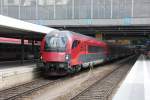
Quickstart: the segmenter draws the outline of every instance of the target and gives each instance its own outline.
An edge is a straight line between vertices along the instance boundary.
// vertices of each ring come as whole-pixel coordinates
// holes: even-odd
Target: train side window
[[[74,40],[72,45],[72,49],[76,48],[79,44],[81,42],[78,40]]]
[[[98,46],[90,46],[89,44],[88,49],[89,54],[90,53],[94,53],[103,52],[103,48],[102,48]]]

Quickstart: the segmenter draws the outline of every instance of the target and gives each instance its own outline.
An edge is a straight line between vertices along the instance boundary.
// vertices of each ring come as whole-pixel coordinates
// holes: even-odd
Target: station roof
[[[25,39],[34,40],[41,40],[43,36],[44,36],[48,33],[57,29],[46,27],[47,26],[38,25],[27,22],[12,18],[1,15],[0,16],[0,37],[18,38],[20,38],[24,37]]]

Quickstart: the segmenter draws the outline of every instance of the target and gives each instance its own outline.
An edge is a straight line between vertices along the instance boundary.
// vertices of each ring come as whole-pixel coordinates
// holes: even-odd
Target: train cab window
[[[78,40],[74,40],[74,41],[72,45],[72,49],[76,48],[79,44],[81,42]]]

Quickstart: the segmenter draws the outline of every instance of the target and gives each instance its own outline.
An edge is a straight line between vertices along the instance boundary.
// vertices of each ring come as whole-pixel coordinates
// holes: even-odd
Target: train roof
[[[108,44],[103,41],[98,40],[95,38],[81,34],[74,32],[66,30],[61,31],[57,30],[55,31],[53,31],[46,35],[57,35],[55,34],[63,36],[64,35],[71,37],[77,38],[78,40],[82,40],[87,41],[91,43],[96,44],[106,45]]]
[[[79,37],[83,39],[86,39],[95,40],[97,39],[86,35],[84,35],[76,32],[65,30],[61,31],[62,32],[66,33],[66,34]],[[98,39],[97,41],[99,41]]]
[[[81,34],[75,32],[69,31],[70,33],[78,38],[78,37],[83,40],[91,42],[97,42],[105,44],[107,44],[103,41],[97,40],[96,38],[88,36]]]

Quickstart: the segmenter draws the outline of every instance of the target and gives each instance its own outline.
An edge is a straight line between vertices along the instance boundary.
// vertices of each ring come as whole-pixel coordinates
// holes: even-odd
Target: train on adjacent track
[[[20,60],[22,55],[21,52],[22,50],[21,41],[20,39],[10,38],[0,37],[0,62],[7,61],[13,61]],[[34,58],[32,44],[31,45],[30,41],[26,40],[24,40],[24,54],[25,52],[24,57],[25,60],[30,60]],[[36,42],[35,41],[34,51],[35,52],[38,52],[40,47],[40,43]],[[36,53],[35,58],[36,59],[40,58],[38,57],[40,56]],[[37,51],[35,51],[36,48]]]
[[[52,31],[52,32],[46,35],[43,39],[41,43],[41,48],[40,50],[41,58],[40,58],[44,66],[42,67],[45,75],[51,76],[56,75],[64,75],[80,71],[82,68],[86,68],[115,59],[131,55],[132,53],[133,55],[133,51],[125,47],[117,45],[114,45],[107,43],[106,42],[97,40],[94,38],[80,34],[74,32],[68,31]]]

